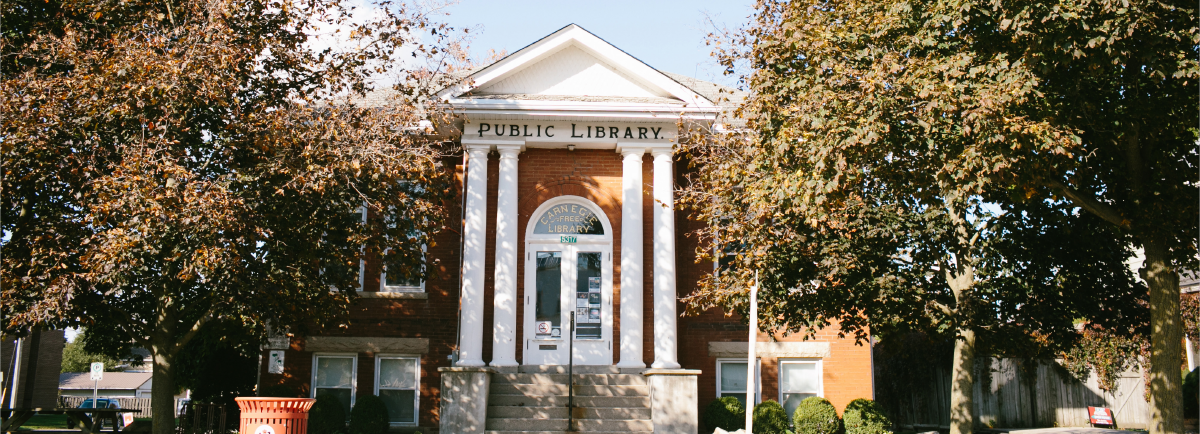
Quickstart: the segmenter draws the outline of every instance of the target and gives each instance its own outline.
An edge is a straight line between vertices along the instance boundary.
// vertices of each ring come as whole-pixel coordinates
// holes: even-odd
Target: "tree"
[[[447,151],[430,132],[446,123],[429,96],[445,77],[432,69],[452,28],[431,22],[425,11],[382,3],[360,14],[346,2],[313,0],[274,2],[191,1],[55,2],[4,0],[5,26],[0,42],[3,106],[0,146],[4,161],[2,187],[3,267],[0,271],[4,332],[18,332],[34,326],[85,326],[109,347],[136,344],[152,352],[154,433],[169,434],[180,352],[213,320],[242,324],[259,334],[265,322],[334,324],[356,297],[358,264],[365,256],[387,251],[384,264],[407,279],[423,277],[421,250],[443,226],[445,199],[453,192],[440,159]],[[376,82],[395,80],[390,100],[379,102]],[[338,45],[319,49],[318,30],[340,37]]]
[[[1154,73],[1178,88],[1194,75],[1191,41],[1195,21],[1183,10],[1159,4],[1148,14],[1117,18],[1064,13],[1064,6],[1011,7],[1006,3],[899,1],[881,2],[763,1],[750,26],[722,41],[719,57],[731,71],[744,64],[751,94],[741,111],[753,133],[715,139],[691,138],[688,155],[700,170],[684,197],[712,227],[709,239],[719,247],[743,244],[742,269],[713,276],[690,298],[695,310],[719,305],[743,311],[750,267],[763,271],[765,318],[788,331],[830,325],[835,318],[842,330],[863,334],[868,324],[877,332],[890,327],[949,332],[955,339],[951,408],[952,432],[970,432],[973,418],[970,398],[977,336],[993,345],[1027,345],[1037,337],[1057,339],[1060,349],[1077,337],[1070,320],[1083,317],[1129,326],[1141,315],[1135,301],[1146,294],[1124,269],[1131,245],[1146,245],[1138,233],[1088,209],[1074,196],[1051,192],[1057,180],[1093,164],[1091,148],[1112,143],[1088,138],[1081,127],[1065,124],[1065,97],[1054,100],[1045,93],[1049,74],[1058,74],[1054,86],[1068,87],[1072,81],[1059,68],[1062,37],[1074,42],[1079,35],[1055,35],[1048,28],[1073,25],[1084,33],[1101,34],[1115,19],[1135,22],[1122,29],[1153,33],[1162,41],[1151,50],[1183,67]],[[1195,187],[1186,185],[1188,151],[1178,145],[1196,140],[1176,125],[1166,132],[1175,151],[1153,161],[1168,163],[1160,185],[1172,190],[1164,195],[1183,204],[1174,210],[1193,210]],[[1178,261],[1195,253],[1184,237],[1195,232],[1194,212],[1178,212],[1155,230],[1175,236]],[[1170,107],[1195,115],[1195,103],[1174,98]],[[1019,26],[1046,18],[1058,24]],[[1108,11],[1113,2],[1086,5]],[[1091,182],[1092,191],[1106,191],[1103,183]],[[1029,37],[1031,28],[1047,29]]]
[[[104,348],[91,352],[87,347],[88,342],[86,329],[82,329],[73,341],[66,344],[63,349],[61,371],[63,373],[89,372],[91,363],[98,362],[104,363],[105,371],[118,371],[123,370],[129,365],[122,358],[103,354]]]

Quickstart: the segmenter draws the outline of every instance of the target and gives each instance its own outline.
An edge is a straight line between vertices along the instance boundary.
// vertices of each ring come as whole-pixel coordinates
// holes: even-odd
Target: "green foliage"
[[[1196,418],[1200,417],[1200,391],[1200,366],[1187,374],[1184,378],[1183,387],[1183,400],[1185,415],[1186,418]]]
[[[121,361],[104,355],[91,353],[87,352],[84,348],[84,344],[78,340],[66,344],[63,350],[61,372],[65,373],[86,372],[90,371],[90,364],[94,362],[103,362],[106,371],[112,371],[120,369]]]
[[[281,384],[274,384],[272,385],[264,385],[257,391],[256,396],[263,397],[280,397],[289,398],[306,397],[298,390],[296,388]]]
[[[312,434],[343,434],[346,429],[346,422],[347,416],[342,404],[337,398],[332,395],[324,394],[319,394],[308,414],[308,432]]]
[[[788,432],[790,419],[786,413],[785,409],[779,402],[772,400],[767,400],[755,406],[753,411],[752,420],[754,433],[771,434],[784,434]]]
[[[851,401],[843,411],[843,421],[846,434],[887,434],[891,432],[892,423],[878,404],[871,400],[860,398]]]
[[[820,397],[810,397],[801,401],[794,414],[793,419],[794,433],[799,434],[843,434],[842,420],[838,417],[835,407],[827,400]]]
[[[1084,382],[1093,371],[1097,376],[1099,389],[1115,393],[1120,374],[1139,365],[1142,360],[1148,360],[1149,346],[1146,337],[1139,335],[1131,335],[1088,325],[1083,331],[1083,336],[1073,348],[1063,354],[1063,365],[1079,380]]]
[[[722,397],[711,402],[706,408],[702,416],[702,421],[709,431],[719,428],[729,431],[733,431],[745,428],[745,409],[741,401],[734,397]]]
[[[348,434],[386,434],[389,426],[389,417],[386,405],[382,399],[374,395],[364,395],[358,397],[350,415]]]

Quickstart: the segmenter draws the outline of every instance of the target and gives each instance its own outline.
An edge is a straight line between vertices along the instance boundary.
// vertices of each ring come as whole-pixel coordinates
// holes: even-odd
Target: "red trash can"
[[[241,412],[239,434],[306,434],[308,413],[316,399],[301,398],[249,397],[247,398],[235,398]]]

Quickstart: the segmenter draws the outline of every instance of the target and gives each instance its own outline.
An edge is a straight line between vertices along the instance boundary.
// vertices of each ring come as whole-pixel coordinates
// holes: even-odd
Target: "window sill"
[[[419,299],[423,300],[428,299],[428,294],[424,292],[378,292],[358,291],[358,295],[362,298],[377,299]]]

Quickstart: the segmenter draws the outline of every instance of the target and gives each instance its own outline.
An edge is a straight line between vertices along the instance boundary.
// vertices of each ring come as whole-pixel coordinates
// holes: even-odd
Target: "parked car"
[[[118,400],[109,398],[100,398],[96,399],[88,398],[83,401],[77,408],[83,409],[90,408],[97,408],[120,409],[121,407]],[[104,428],[105,423],[111,422],[109,420],[95,421],[94,417],[91,413],[87,413],[88,417],[93,417],[93,420],[100,425],[100,429]],[[115,433],[125,426],[119,417],[116,426],[112,427]],[[73,419],[68,418],[67,425],[68,429],[74,429],[76,424]]]

